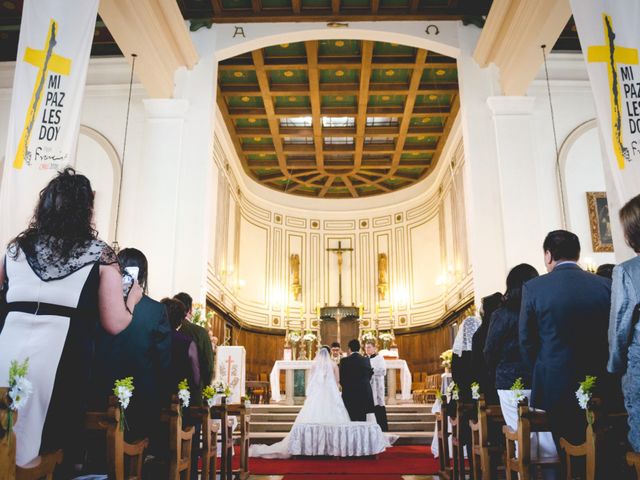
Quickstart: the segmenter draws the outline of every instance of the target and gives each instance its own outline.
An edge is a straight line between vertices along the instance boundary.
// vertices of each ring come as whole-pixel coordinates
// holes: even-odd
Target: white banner
[[[599,126],[605,150],[609,159],[610,169],[620,205],[640,193],[640,67],[639,63],[640,31],[637,24],[640,17],[640,0],[570,0],[594,96]]]
[[[2,186],[0,193],[1,242],[4,242],[24,229],[36,203],[38,192],[58,170],[67,165],[73,165],[80,122],[80,112],[91,46],[94,35],[98,4],[98,0],[25,0],[23,9],[12,94],[9,128],[4,160]]]
[[[241,397],[245,395],[246,365],[246,353],[244,347],[240,346],[218,346],[216,351],[214,380],[220,380],[230,387],[231,392],[231,396],[227,401],[230,403],[241,403]]]

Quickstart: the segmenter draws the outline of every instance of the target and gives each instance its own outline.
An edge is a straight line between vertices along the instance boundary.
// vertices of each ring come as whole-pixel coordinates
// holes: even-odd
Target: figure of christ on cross
[[[343,306],[342,299],[342,273],[343,257],[343,253],[349,251],[353,251],[353,248],[342,248],[341,241],[338,241],[338,248],[327,248],[326,250],[329,252],[333,252],[337,254],[338,262],[338,269],[339,291],[339,297],[338,306]]]
[[[24,128],[19,141],[13,165],[14,169],[21,169],[24,163],[25,158],[29,142],[35,121],[36,114],[38,113],[44,94],[46,80],[50,72],[65,75],[69,75],[71,70],[71,60],[53,53],[53,50],[57,43],[58,24],[55,20],[51,19],[45,44],[43,50],[35,50],[27,47],[24,56],[24,61],[34,66],[39,68],[35,83],[33,92],[25,120]]]

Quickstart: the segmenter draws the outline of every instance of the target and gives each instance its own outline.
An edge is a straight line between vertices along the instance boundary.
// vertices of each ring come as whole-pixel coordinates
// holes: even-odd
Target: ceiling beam
[[[260,0],[251,0],[252,10],[254,14],[258,14],[261,13],[262,7],[262,1]]]
[[[442,136],[439,140],[435,151],[432,157],[432,160],[430,165],[430,169],[434,168],[439,160],[441,154],[449,135],[451,129],[458,113],[460,104],[459,100],[459,96],[457,94],[453,100],[452,107],[452,114],[447,121],[445,125],[445,129]]]
[[[431,117],[446,117],[450,115],[450,106],[441,107],[420,106],[415,108],[411,115],[418,118]],[[266,119],[267,115],[262,108],[254,108],[234,107],[229,109],[230,118],[247,118]],[[310,108],[282,108],[275,114],[276,118],[292,118],[312,115]],[[357,108],[348,108],[350,109],[326,107],[322,109],[322,116],[341,117],[355,117],[357,114]],[[379,108],[370,106],[368,109],[369,113],[376,113],[401,118],[404,110],[402,106],[388,108],[390,107]]]
[[[329,175],[324,185],[320,191],[319,193],[319,197],[324,198],[329,189],[333,183],[335,179],[335,176],[331,175]]]
[[[261,49],[251,51],[252,58],[255,66],[256,75],[260,88],[263,93],[263,100],[264,108],[271,133],[273,144],[278,160],[279,168],[284,175],[288,175],[288,172],[281,138],[279,134],[279,122],[275,115],[275,109],[272,97],[271,97],[268,77],[264,67],[264,57]]]
[[[183,67],[190,69],[198,62],[199,58],[197,51],[192,41],[184,19],[175,0],[101,0],[99,7],[99,14],[125,57],[130,60],[132,54],[136,54],[136,76],[140,80],[149,96],[155,98],[171,98],[174,93],[174,74],[178,68]]]
[[[341,86],[338,84],[322,84],[319,89],[320,95],[359,95],[360,86],[351,85]],[[222,90],[223,95],[228,96],[237,96],[241,95],[252,96],[261,96],[260,89],[254,85],[226,85]],[[390,84],[379,85],[374,83],[369,86],[371,94],[382,95],[396,95],[405,94],[409,91],[408,87],[403,84],[398,84],[394,85]],[[272,84],[271,89],[272,95],[280,96],[297,95],[309,95],[310,92],[306,85],[295,85],[289,86],[283,85],[277,86]],[[446,85],[441,84],[433,86],[421,85],[416,92],[420,95],[439,94],[450,94],[457,91],[457,84],[452,84]]]
[[[218,17],[223,15],[223,9],[222,5],[221,0],[211,0],[211,4],[214,12],[214,17]]]
[[[391,177],[395,173],[400,162],[402,154],[405,150],[405,143],[406,135],[409,129],[412,113],[414,109],[417,93],[422,75],[424,70],[424,66],[427,55],[427,51],[419,48],[416,55],[416,63],[412,72],[409,87],[409,92],[406,97],[402,119],[399,126],[399,133],[396,142],[396,149],[393,155],[391,168],[389,173]]]
[[[370,0],[371,12],[372,15],[374,15],[378,14],[380,4],[380,0]]]
[[[345,185],[351,194],[353,198],[357,198],[359,196],[349,177],[350,176],[345,175],[341,177]]]
[[[319,186],[312,183],[324,177],[327,175],[322,173],[314,176],[308,180],[306,181],[296,180],[297,183],[293,186],[288,188],[287,192],[292,192],[303,186],[312,187],[319,187]]]
[[[373,54],[373,41],[362,41],[362,45],[361,52],[362,58],[360,76],[360,82],[358,96],[358,109],[355,121],[356,126],[355,147],[356,145],[354,160],[354,172],[358,171],[362,162],[366,125],[367,107],[369,99],[369,88],[371,73],[371,61]]]
[[[331,0],[331,9],[333,14],[336,15],[340,14],[341,2],[341,0]]]
[[[298,15],[301,13],[302,4],[302,0],[292,0],[292,8],[293,14]]]
[[[320,86],[318,63],[318,41],[306,41],[305,46],[307,55],[308,69],[308,78],[310,93],[309,97],[311,106],[312,118],[313,137],[315,154],[317,167],[319,172],[324,172],[324,165],[323,142],[321,111]]]
[[[318,67],[321,70],[326,69],[330,70],[341,69],[359,69],[361,64],[360,57],[344,59],[339,62],[328,62],[323,61],[319,62]],[[290,58],[280,61],[272,61],[264,66],[266,70],[307,70],[309,65],[302,63],[303,57],[299,63],[292,63]],[[374,57],[372,64],[372,69],[411,69],[416,64],[412,61],[390,61],[386,58],[384,62]],[[231,61],[226,59],[225,63],[219,64],[219,69],[222,70],[238,71],[243,70],[254,70],[253,64],[246,63],[238,64],[228,63]],[[449,69],[457,68],[456,62],[430,62],[425,65],[426,68]]]
[[[419,5],[420,0],[410,0],[409,7],[409,11],[412,15],[413,14],[417,13]]]
[[[353,178],[359,180],[368,185],[376,187],[384,192],[392,192],[390,191],[392,190],[385,186],[378,183],[372,181],[360,175],[356,174],[352,175]]]

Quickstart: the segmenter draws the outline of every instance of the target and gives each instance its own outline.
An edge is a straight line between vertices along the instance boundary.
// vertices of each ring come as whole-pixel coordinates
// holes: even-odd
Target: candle
[[[317,304],[316,309],[316,315],[319,319],[320,317],[320,306],[321,305]]]
[[[289,307],[287,304],[285,311],[285,315],[288,320],[289,314]]]
[[[376,302],[375,310],[376,316],[379,314],[380,307],[379,302]]]
[[[393,307],[394,306],[390,305],[390,316],[392,320],[393,318]]]
[[[359,305],[359,317],[362,318],[363,314],[363,305],[361,302]]]

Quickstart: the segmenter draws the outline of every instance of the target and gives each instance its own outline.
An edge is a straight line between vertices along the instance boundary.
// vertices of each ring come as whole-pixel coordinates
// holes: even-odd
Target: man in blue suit
[[[583,271],[577,264],[580,256],[580,244],[577,235],[563,230],[557,230],[548,234],[543,244],[544,258],[548,274],[532,279],[524,285],[519,323],[519,341],[523,358],[533,369],[530,406],[547,411],[552,427],[552,432],[557,445],[561,436],[574,443],[584,441],[585,431],[585,415],[579,408],[575,395],[579,383],[588,375],[594,375],[605,381],[608,353],[607,334],[611,292],[611,280]]]

